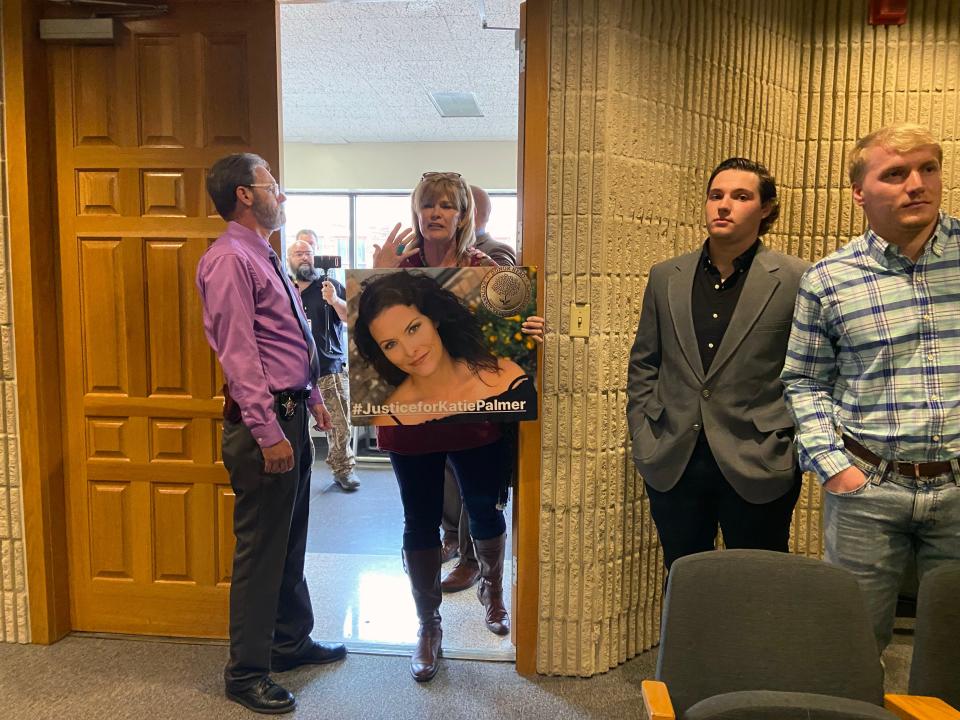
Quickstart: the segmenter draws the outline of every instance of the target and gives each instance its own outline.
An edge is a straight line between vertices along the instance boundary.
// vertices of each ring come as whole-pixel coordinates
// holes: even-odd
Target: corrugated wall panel
[[[658,640],[663,563],[641,480],[633,468],[625,419],[626,368],[648,270],[654,263],[695,248],[703,241],[702,208],[706,180],[713,166],[730,155],[744,155],[765,162],[778,179],[782,215],[766,240],[774,248],[814,260],[863,230],[862,214],[854,208],[843,168],[845,151],[858,136],[884,123],[908,119],[928,123],[945,140],[945,208],[960,212],[960,168],[955,167],[960,96],[960,6],[950,0],[912,2],[907,26],[877,29],[866,24],[866,0],[818,0],[810,6],[785,0],[583,0],[552,0],[548,206],[545,306],[552,330],[545,345],[541,551],[541,593],[538,670],[544,673],[586,676],[602,672],[653,646]],[[807,481],[795,514],[791,543],[795,553],[821,554],[820,487]],[[568,337],[570,302],[591,304],[591,336],[587,340]]]

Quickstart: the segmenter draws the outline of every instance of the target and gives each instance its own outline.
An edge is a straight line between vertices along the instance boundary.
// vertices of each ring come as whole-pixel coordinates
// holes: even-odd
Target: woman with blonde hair
[[[506,525],[500,503],[500,488],[509,483],[515,459],[499,422],[464,422],[377,427],[378,446],[388,452],[398,481],[404,512],[403,553],[420,624],[417,643],[411,658],[411,672],[418,682],[430,680],[437,672],[442,636],[440,606],[441,541],[439,532],[443,501],[444,469],[448,459],[453,466],[467,511],[481,575],[477,596],[484,607],[486,627],[500,636],[509,633],[509,622],[502,591]],[[473,195],[467,182],[457,173],[425,172],[411,198],[413,229],[395,226],[382,245],[374,245],[374,268],[496,266],[492,259],[475,248]],[[522,331],[542,343],[544,320],[532,315],[522,324]],[[388,342],[373,331],[373,342]]]

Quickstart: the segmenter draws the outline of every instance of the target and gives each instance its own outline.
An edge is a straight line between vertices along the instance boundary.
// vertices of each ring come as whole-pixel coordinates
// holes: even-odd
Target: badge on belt
[[[280,406],[283,412],[282,420],[288,420],[294,417],[297,405],[292,396],[287,393],[285,402],[281,398]]]

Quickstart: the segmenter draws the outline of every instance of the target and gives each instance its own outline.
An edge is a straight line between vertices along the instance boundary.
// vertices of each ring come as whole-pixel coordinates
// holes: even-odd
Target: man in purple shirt
[[[222,454],[235,495],[234,532],[236,540],[230,596],[230,657],[224,673],[226,697],[256,712],[275,714],[294,710],[294,696],[269,678],[270,670],[282,672],[304,664],[322,664],[345,658],[345,646],[312,641],[313,614],[303,569],[307,530],[312,449],[308,428],[311,414],[318,429],[330,429],[330,418],[316,385],[318,374],[317,352],[297,295],[267,239],[284,223],[284,196],[265,161],[255,154],[230,154],[213,164],[207,176],[207,190],[220,215],[229,222],[226,231],[212,244],[199,263],[196,280],[202,301],[205,333],[219,359],[226,378]]]

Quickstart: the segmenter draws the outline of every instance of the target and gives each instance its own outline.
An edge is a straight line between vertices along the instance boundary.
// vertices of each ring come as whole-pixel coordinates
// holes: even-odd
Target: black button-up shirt
[[[705,241],[694,279],[692,294],[692,312],[693,322],[704,372],[708,371],[715,357],[739,300],[744,282],[760,244],[759,238],[755,243],[733,261],[734,271],[728,278],[722,280],[720,270],[711,262]]]

